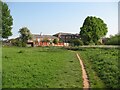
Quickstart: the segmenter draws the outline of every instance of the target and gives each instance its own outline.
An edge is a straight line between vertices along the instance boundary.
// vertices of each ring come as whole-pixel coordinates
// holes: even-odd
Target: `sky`
[[[59,32],[75,33],[79,33],[80,31],[80,27],[82,27],[84,21],[87,16],[95,16],[100,18],[106,23],[108,28],[108,32],[106,36],[113,35],[118,33],[118,2],[7,2],[8,5],[10,10],[11,10],[11,14],[13,18],[13,28],[12,30],[13,36],[9,38],[11,38],[19,36],[19,32],[18,34],[19,29],[23,27],[27,27],[33,34],[38,34],[42,33],[42,35],[48,34],[46,35],[52,35]]]

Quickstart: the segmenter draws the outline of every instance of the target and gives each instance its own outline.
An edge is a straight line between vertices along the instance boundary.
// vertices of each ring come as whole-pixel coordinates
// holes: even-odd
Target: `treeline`
[[[108,30],[107,24],[105,23],[104,22],[101,18],[93,16],[87,16],[84,21],[82,27],[80,27],[80,33],[79,31],[80,38],[71,39],[69,42],[71,46],[75,46],[88,45],[120,45],[119,41],[120,39],[120,35],[118,34],[114,36],[109,37],[111,38],[106,38],[102,39],[102,37],[103,37],[107,34]],[[10,13],[10,10],[7,4],[5,3],[0,1],[0,3],[2,7],[2,19],[1,17],[2,23],[0,33],[1,34],[3,39],[8,39],[9,36],[12,36],[12,31],[11,33],[13,23],[13,19]],[[22,47],[26,46],[28,40],[30,40],[32,35],[30,32],[30,30],[26,27],[24,27],[20,29],[19,32],[21,34],[19,38],[17,38],[14,40],[12,40],[13,44],[11,45],[20,46],[24,46]],[[53,43],[57,43],[59,41],[55,40],[54,39]]]
[[[106,40],[103,40],[103,43],[106,45],[120,45],[120,34],[116,34],[115,36],[110,36],[110,38],[106,38]]]

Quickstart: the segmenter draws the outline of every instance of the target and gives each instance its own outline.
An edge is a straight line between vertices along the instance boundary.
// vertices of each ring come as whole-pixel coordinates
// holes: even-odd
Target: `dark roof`
[[[64,33],[60,32],[55,34],[53,35],[73,35],[70,33]]]
[[[75,36],[79,36],[79,34],[66,33],[60,33],[62,32],[58,33],[57,33],[52,36],[60,36],[58,35],[62,36],[60,35],[65,36],[72,36],[70,35]]]

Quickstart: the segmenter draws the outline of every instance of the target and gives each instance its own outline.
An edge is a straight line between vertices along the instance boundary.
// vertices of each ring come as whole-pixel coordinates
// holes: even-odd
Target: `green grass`
[[[2,79],[2,53],[1,42],[0,44],[0,89],[2,89],[2,81],[1,83]]]
[[[3,88],[77,88],[81,88],[83,87],[82,80],[82,75],[80,65],[78,60],[74,52],[60,48],[56,47],[45,47],[27,48],[9,47],[5,47],[1,50],[3,50],[2,55],[2,74],[3,80],[2,82]],[[85,65],[85,68],[87,72],[90,83],[90,87],[93,88],[119,88],[120,86],[118,82],[118,78],[120,78],[120,73],[118,67],[118,59],[120,56],[118,57],[118,51],[120,50],[113,48],[81,48],[76,51],[77,52],[78,52]]]
[[[78,59],[77,59],[75,54],[76,53],[65,50],[53,47],[48,48],[50,47],[26,48],[8,47],[4,47],[2,50],[2,72],[2,87],[5,88],[73,88],[77,87],[78,88],[82,88],[82,80],[81,71]]]
[[[118,79],[119,81],[120,74],[118,66],[118,51],[120,50],[113,48],[105,48],[107,49],[103,48],[104,49],[100,48],[102,49],[98,48],[89,48],[85,49],[86,48],[82,49],[79,52],[82,59],[85,64],[87,72],[89,77],[90,83],[91,88],[119,88],[120,86]]]

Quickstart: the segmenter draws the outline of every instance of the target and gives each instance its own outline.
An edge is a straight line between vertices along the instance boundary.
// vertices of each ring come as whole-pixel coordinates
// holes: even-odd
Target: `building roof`
[[[60,32],[53,35],[54,36],[62,36],[60,35],[65,36],[72,36],[70,35],[74,36],[72,35],[79,36],[79,34],[66,33],[65,33]]]
[[[36,38],[48,38],[53,39],[57,39],[57,37],[50,35],[45,35],[33,34],[33,37]]]
[[[55,34],[53,35],[73,35],[70,33],[64,33],[60,32]]]

